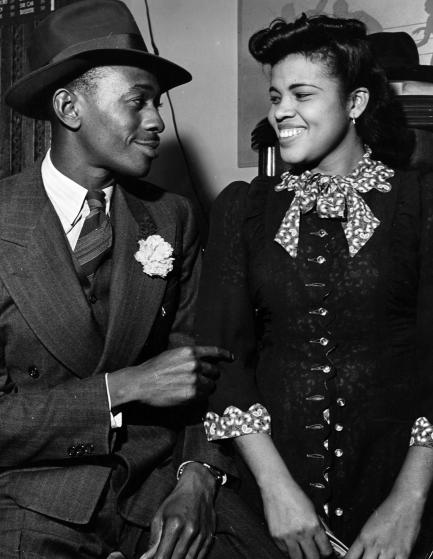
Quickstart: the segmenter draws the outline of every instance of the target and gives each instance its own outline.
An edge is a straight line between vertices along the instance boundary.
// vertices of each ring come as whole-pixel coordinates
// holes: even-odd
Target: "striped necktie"
[[[89,191],[86,197],[89,207],[89,213],[85,219],[74,252],[84,274],[90,283],[98,267],[109,252],[112,244],[112,229],[110,221],[105,210],[105,193],[99,190]]]

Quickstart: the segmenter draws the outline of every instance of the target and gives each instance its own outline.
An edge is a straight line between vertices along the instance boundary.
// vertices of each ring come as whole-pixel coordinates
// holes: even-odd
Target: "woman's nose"
[[[274,113],[276,120],[282,120],[285,118],[293,118],[296,114],[296,109],[293,102],[289,101],[284,101],[275,106]]]

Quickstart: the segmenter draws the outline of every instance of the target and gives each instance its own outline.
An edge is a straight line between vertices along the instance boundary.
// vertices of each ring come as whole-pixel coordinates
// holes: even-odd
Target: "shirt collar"
[[[68,232],[77,220],[83,210],[85,200],[87,193],[87,189],[83,187],[59,171],[52,162],[51,157],[51,150],[49,149],[42,163],[41,170],[43,183],[47,194],[57,213],[65,231]],[[109,213],[114,185],[111,185],[103,189],[106,196],[106,211]]]

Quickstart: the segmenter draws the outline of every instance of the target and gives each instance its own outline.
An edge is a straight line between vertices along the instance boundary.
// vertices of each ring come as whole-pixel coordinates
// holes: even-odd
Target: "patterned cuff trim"
[[[247,413],[234,406],[230,406],[226,408],[222,416],[220,416],[214,412],[207,412],[204,422],[204,426],[208,441],[233,438],[248,434],[259,433],[271,434],[271,419],[267,410],[263,405],[256,403],[249,408]]]
[[[410,441],[408,446],[422,446],[429,447],[433,449],[433,426],[426,417],[419,417],[415,422],[412,428]]]

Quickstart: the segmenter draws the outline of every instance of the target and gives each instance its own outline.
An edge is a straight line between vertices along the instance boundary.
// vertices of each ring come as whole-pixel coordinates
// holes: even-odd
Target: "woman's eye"
[[[280,102],[280,98],[279,97],[275,97],[273,96],[269,98],[271,99],[270,100],[271,104],[278,104]]]
[[[305,99],[311,96],[312,94],[309,92],[297,92],[295,95],[297,99],[301,99],[299,100]]]

